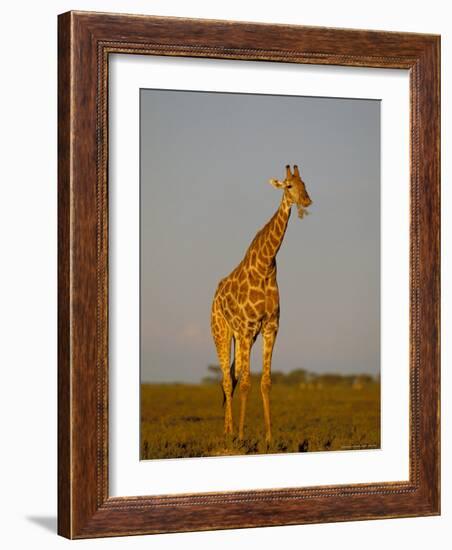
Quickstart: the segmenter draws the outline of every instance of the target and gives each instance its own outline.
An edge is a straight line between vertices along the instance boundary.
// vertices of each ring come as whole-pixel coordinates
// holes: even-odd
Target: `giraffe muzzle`
[[[301,204],[297,204],[298,216],[301,220],[302,219],[311,213],[305,208],[307,208],[305,205]],[[311,203],[312,205],[312,201],[307,205],[308,207]]]

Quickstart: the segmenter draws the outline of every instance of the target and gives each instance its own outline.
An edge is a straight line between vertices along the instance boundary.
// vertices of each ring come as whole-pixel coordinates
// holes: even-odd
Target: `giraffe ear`
[[[280,189],[284,187],[284,183],[274,178],[273,178],[269,180],[269,183],[274,187],[278,189]]]

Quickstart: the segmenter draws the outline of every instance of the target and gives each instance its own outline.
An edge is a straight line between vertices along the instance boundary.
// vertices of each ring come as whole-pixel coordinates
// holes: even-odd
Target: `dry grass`
[[[298,385],[274,384],[271,395],[272,405],[273,440],[271,446],[267,447],[264,440],[263,416],[259,385],[254,383],[249,397],[246,428],[246,440],[241,442],[234,438],[226,439],[223,434],[223,414],[221,389],[219,385],[203,384],[197,385],[175,384],[142,384],[141,389],[141,459],[196,457],[270,453],[342,450],[349,448],[380,448],[380,387],[378,383],[370,383],[358,390],[348,385],[333,385],[315,389],[303,388]],[[238,417],[238,401],[237,394],[234,398],[234,414],[235,430]]]

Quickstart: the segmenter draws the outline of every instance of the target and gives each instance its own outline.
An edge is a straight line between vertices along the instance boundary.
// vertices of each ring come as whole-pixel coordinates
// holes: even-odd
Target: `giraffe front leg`
[[[271,442],[272,436],[271,431],[270,391],[271,387],[271,365],[273,349],[277,333],[277,327],[270,327],[263,331],[263,371],[261,381],[261,391],[263,402],[264,416],[266,436],[265,437],[268,446]]]
[[[239,429],[239,439],[244,440],[244,429],[247,401],[251,383],[250,376],[250,356],[251,342],[247,340],[241,340],[238,344],[238,348],[236,354],[236,360],[237,372],[240,372],[240,385],[239,389],[240,395],[240,406]]]

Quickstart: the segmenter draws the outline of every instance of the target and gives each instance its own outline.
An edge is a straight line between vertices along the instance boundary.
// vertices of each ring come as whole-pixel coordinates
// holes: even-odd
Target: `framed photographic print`
[[[439,53],[440,37],[429,35],[80,12],[59,15],[59,496],[58,533],[75,538],[430,515],[439,514]]]

